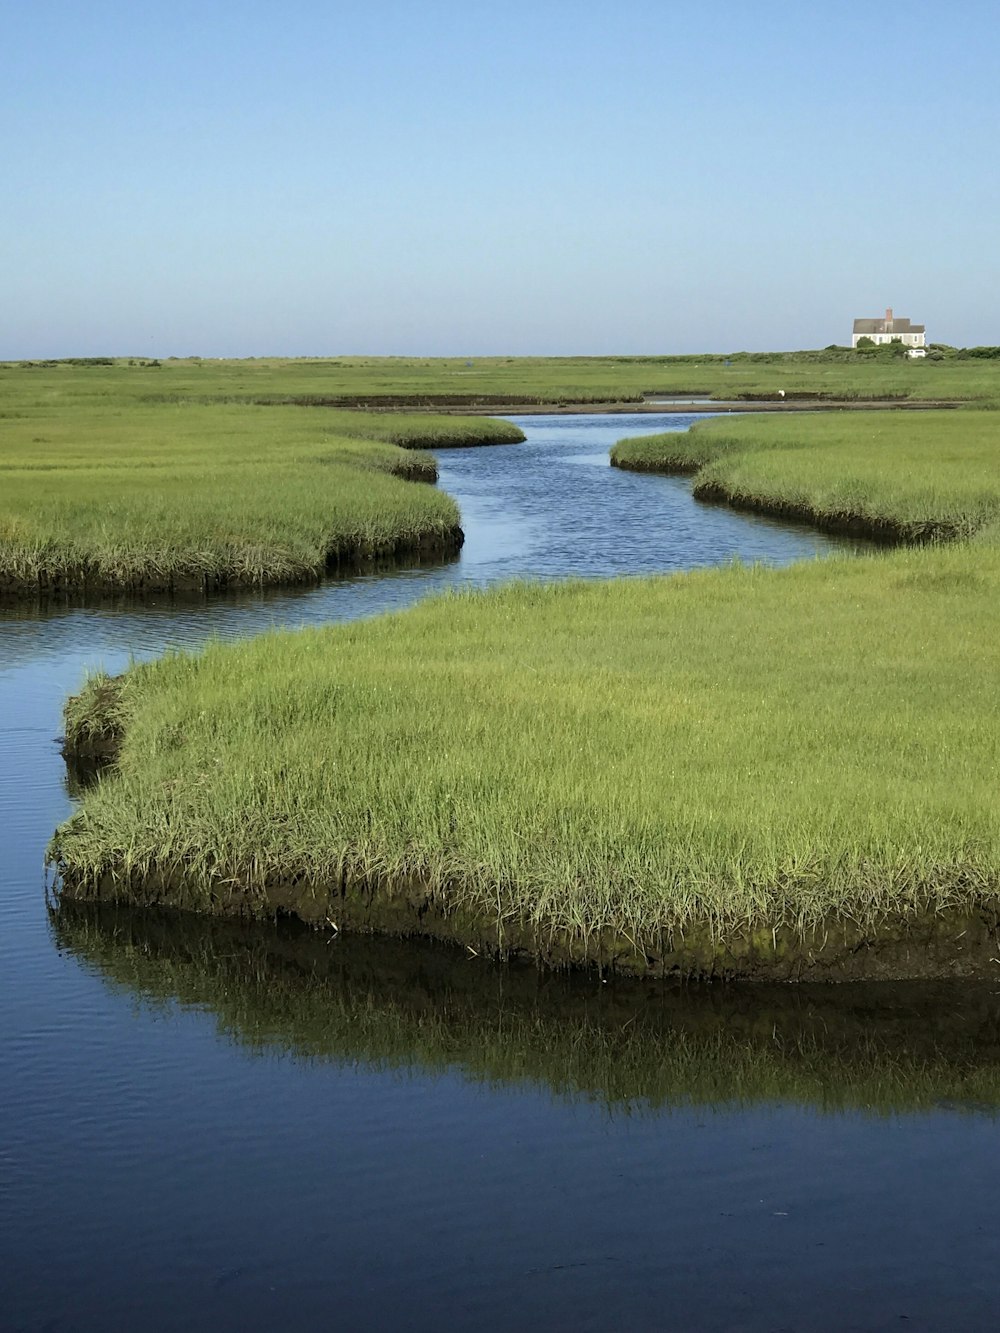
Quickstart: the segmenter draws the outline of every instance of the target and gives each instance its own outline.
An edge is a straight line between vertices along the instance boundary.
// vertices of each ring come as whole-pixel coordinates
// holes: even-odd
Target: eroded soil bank
[[[583,933],[553,923],[488,919],[463,908],[461,884],[433,890],[417,881],[399,882],[360,877],[325,886],[291,878],[250,886],[227,880],[193,881],[176,872],[163,874],[152,868],[144,874],[107,872],[95,881],[78,879],[63,867],[57,895],[64,901],[176,909],[215,917],[253,919],[295,918],[320,930],[431,939],[462,945],[472,954],[496,960],[532,960],[546,968],[592,969],[604,974],[663,979],[802,981],[898,980],[995,977],[998,973],[1000,921],[995,907],[887,918],[870,927],[834,915],[805,932],[784,924],[727,930],[717,935],[707,926],[690,926],[639,941],[613,929]]]
[[[906,523],[856,512],[822,512],[807,504],[759,495],[746,495],[711,481],[695,484],[692,495],[701,502],[725,505],[733,509],[802,524],[830,533],[861,538],[887,546],[902,545],[919,545],[937,541],[954,541],[958,535],[953,524],[926,522]]]
[[[410,412],[436,411],[459,412],[463,415],[492,415],[500,405],[510,416],[566,415],[662,414],[665,410],[686,415],[715,415],[730,412],[737,413],[833,412],[870,410],[909,411],[955,409],[969,405],[959,400],[939,400],[915,401],[901,398],[859,399],[829,399],[817,393],[788,391],[783,399],[760,395],[710,401],[701,396],[672,395],[667,409],[662,400],[628,400],[588,402],[524,402],[510,401],[498,404],[483,400],[451,405],[410,403],[396,400],[396,410]]]

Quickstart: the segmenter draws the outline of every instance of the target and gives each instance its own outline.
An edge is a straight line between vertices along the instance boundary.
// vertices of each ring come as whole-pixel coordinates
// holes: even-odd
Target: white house
[[[898,341],[903,343],[909,348],[925,348],[925,326],[912,324],[908,318],[895,318],[892,308],[887,308],[884,319],[855,319],[853,328],[852,347],[857,348],[860,338],[867,338],[877,345]]]

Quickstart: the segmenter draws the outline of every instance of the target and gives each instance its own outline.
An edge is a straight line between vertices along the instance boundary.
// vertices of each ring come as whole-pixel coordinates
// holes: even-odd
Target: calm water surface
[[[42,860],[49,833],[73,808],[57,746],[62,701],[89,668],[267,628],[372,615],[449,586],[505,579],[647,573],[739,558],[783,562],[829,552],[836,544],[814,533],[694,504],[687,481],[622,474],[607,467],[607,448],[620,436],[688,425],[689,417],[526,418],[528,445],[442,454],[441,485],[460,500],[468,540],[460,561],[288,593],[0,615],[0,1088],[0,1329],[252,1329],[993,1329],[1000,1321],[998,1250],[1000,1025],[991,987],[866,986],[840,989],[671,991],[488,967],[435,948],[381,941],[325,940],[303,931],[78,910],[46,912]]]

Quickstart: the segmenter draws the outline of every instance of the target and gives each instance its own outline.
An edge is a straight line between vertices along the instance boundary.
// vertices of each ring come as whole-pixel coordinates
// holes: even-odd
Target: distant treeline
[[[0,368],[38,369],[65,366],[91,368],[119,366],[158,367],[162,364],[160,360],[153,358],[120,358],[100,357],[73,357],[65,358],[0,362]]]

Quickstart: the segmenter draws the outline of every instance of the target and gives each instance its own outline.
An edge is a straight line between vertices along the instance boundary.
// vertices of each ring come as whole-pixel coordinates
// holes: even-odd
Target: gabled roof
[[[912,324],[908,318],[895,317],[892,321],[888,321],[884,318],[878,319],[855,319],[853,329],[854,334],[870,336],[876,334],[899,334],[910,333],[914,334],[925,333],[925,325]]]

